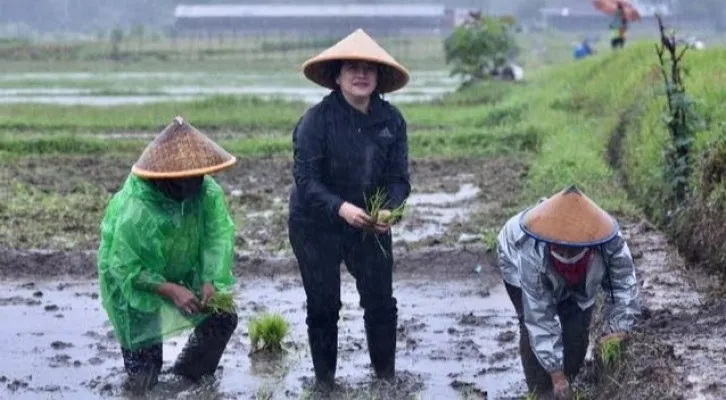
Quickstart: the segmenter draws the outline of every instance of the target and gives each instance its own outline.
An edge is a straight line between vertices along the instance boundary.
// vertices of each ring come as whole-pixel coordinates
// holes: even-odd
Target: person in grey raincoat
[[[589,342],[590,321],[599,287],[606,291],[605,307],[606,331],[598,345],[609,339],[622,340],[632,328],[640,310],[638,302],[639,292],[631,253],[616,221],[573,185],[549,198],[543,199],[535,206],[520,212],[507,221],[497,237],[498,266],[501,270],[506,289],[517,313],[520,329],[520,353],[526,381],[530,393],[537,395],[553,395],[557,399],[571,399],[570,381],[577,375],[583,363]]]
[[[333,388],[336,369],[338,344],[338,322],[341,305],[340,294],[340,267],[342,261],[355,279],[360,299],[371,364],[377,376],[386,380],[394,377],[397,321],[397,299],[393,296],[392,281],[393,263],[391,227],[401,216],[391,212],[402,207],[410,192],[406,122],[398,109],[380,96],[402,88],[409,80],[408,72],[362,30],[358,29],[335,45],[307,61],[303,68],[306,78],[332,90],[317,104],[308,109],[293,130],[294,163],[293,168],[294,184],[290,195],[288,229],[290,242],[299,267],[306,296],[308,335],[316,382],[321,389]],[[389,212],[394,219],[382,222],[367,213],[366,200],[383,191],[386,203],[380,208]]]

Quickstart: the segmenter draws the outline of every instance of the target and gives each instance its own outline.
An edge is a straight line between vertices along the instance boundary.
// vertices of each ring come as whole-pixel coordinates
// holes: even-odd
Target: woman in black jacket
[[[364,323],[372,367],[379,378],[389,379],[394,376],[396,343],[397,303],[392,291],[392,241],[389,225],[377,223],[366,212],[365,200],[381,189],[386,195],[385,210],[393,210],[402,205],[410,193],[406,121],[396,108],[381,98],[381,94],[398,90],[409,82],[409,72],[359,28],[347,37],[304,64],[304,74],[309,80],[333,90],[303,115],[293,131],[294,157],[294,183],[290,197],[289,214],[289,239],[299,266],[307,299],[307,325],[313,364],[317,383],[329,388],[334,382],[337,359],[338,325],[340,302],[340,266],[343,261],[355,280],[364,314]]]

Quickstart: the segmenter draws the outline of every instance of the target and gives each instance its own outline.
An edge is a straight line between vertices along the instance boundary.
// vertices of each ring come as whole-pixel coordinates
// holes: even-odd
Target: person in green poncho
[[[177,117],[147,147],[133,167],[122,188],[110,200],[102,222],[98,261],[98,271],[102,304],[107,313],[122,351],[129,387],[134,393],[145,392],[157,383],[162,364],[162,341],[194,327],[192,335],[172,369],[173,373],[195,381],[205,375],[213,374],[237,324],[235,311],[213,312],[204,307],[216,293],[230,293],[235,282],[232,272],[235,227],[227,208],[222,189],[209,174],[228,168],[236,163],[237,159],[179,117]]]

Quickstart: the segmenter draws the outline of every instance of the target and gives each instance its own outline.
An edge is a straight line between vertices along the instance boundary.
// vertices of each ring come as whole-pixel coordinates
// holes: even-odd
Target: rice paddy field
[[[459,80],[449,76],[438,39],[388,44],[391,52],[411,70],[412,82],[404,91],[386,97],[403,112],[408,122],[413,192],[405,220],[394,228],[395,259],[394,293],[399,302],[397,380],[389,385],[373,381],[354,280],[343,269],[338,371],[339,390],[333,399],[520,399],[528,396],[519,358],[516,317],[496,269],[493,239],[504,221],[522,208],[573,183],[619,219],[635,260],[644,314],[616,369],[599,370],[591,352],[576,385],[578,399],[717,399],[726,397],[726,348],[723,328],[726,318],[723,285],[723,183],[720,177],[723,154],[726,50],[716,46],[686,53],[687,89],[704,121],[694,140],[690,197],[679,223],[669,223],[665,199],[672,182],[663,172],[663,153],[671,139],[661,117],[666,105],[656,53],[657,29],[645,36],[616,53],[601,45],[596,56],[576,62],[570,58],[572,39],[545,32],[521,36],[525,80],[518,82],[489,81],[458,91]],[[124,398],[122,357],[99,301],[95,261],[101,217],[111,195],[120,187],[142,149],[178,114],[240,158],[237,166],[216,176],[224,189],[237,226],[235,274],[238,280],[235,302],[241,319],[214,379],[194,387],[164,375],[152,398],[311,399],[312,368],[305,329],[305,296],[287,239],[286,212],[291,181],[291,129],[303,111],[327,92],[302,78],[299,63],[322,48],[266,52],[218,43],[208,52],[197,44],[176,44],[189,50],[172,52],[167,45],[141,52],[125,47],[121,62],[92,57],[99,48],[70,43],[62,50],[5,45],[0,62],[0,282],[0,305],[9,323],[0,327],[0,347],[6,359],[0,372],[1,398],[40,399]],[[281,314],[289,325],[282,356],[253,354],[248,321],[264,312]],[[187,339],[184,335],[164,346],[165,367],[170,365]],[[593,341],[600,327],[599,317],[593,328]]]

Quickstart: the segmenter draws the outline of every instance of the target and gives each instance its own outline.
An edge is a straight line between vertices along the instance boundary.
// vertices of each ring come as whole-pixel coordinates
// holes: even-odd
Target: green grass
[[[128,105],[112,107],[42,105],[13,104],[0,107],[0,132],[27,132],[52,133],[60,132],[87,133],[128,132],[153,132],[160,131],[177,115],[183,116],[195,126],[208,130],[227,129],[245,132],[290,129],[306,108],[305,103],[276,100],[263,100],[251,97],[219,96],[194,102],[166,102],[141,105]]]

